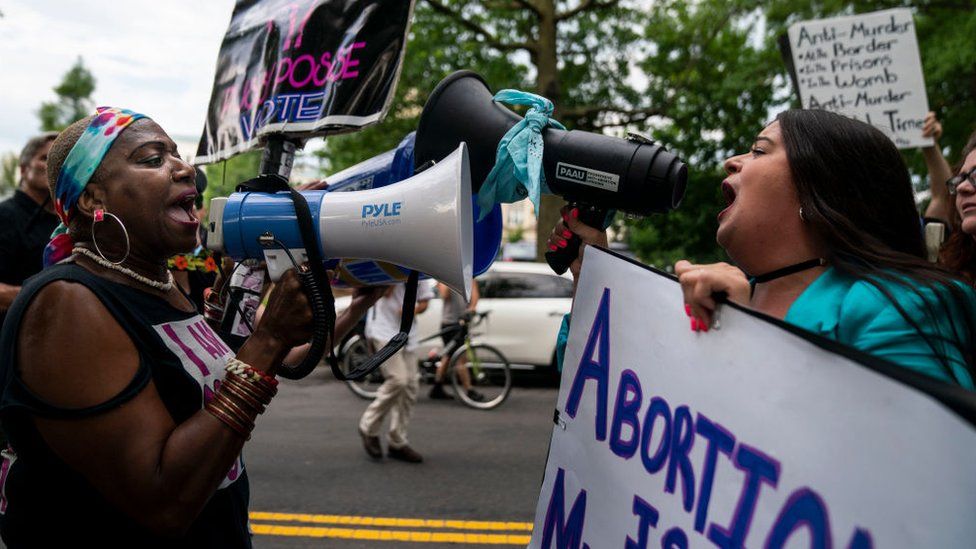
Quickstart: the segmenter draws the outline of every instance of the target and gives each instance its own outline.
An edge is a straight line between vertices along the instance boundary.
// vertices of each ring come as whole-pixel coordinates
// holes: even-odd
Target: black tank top
[[[0,338],[0,419],[10,441],[0,466],[0,534],[9,548],[82,546],[115,547],[251,547],[247,526],[248,482],[242,459],[238,458],[221,485],[182,540],[158,538],[108,502],[83,476],[79,475],[53,453],[34,426],[32,416],[69,419],[87,417],[119,406],[136,396],[152,379],[163,402],[177,425],[202,409],[205,398],[209,399],[224,374],[223,365],[232,352],[198,314],[180,311],[160,298],[137,289],[103,279],[72,263],[56,265],[28,280],[10,308]],[[94,293],[132,340],[141,360],[132,382],[119,394],[105,403],[85,409],[61,409],[33,395],[21,380],[16,367],[16,345],[21,319],[34,296],[47,284],[60,280],[80,283]]]

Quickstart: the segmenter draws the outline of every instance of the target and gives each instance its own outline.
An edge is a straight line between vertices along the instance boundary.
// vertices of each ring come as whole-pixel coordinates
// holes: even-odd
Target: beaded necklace
[[[168,277],[168,281],[164,283],[153,280],[134,271],[124,266],[118,265],[106,260],[97,254],[83,247],[74,247],[71,252],[83,255],[104,267],[121,273],[131,278],[136,281],[162,291],[166,292],[173,288],[173,277],[172,273],[167,271]]]

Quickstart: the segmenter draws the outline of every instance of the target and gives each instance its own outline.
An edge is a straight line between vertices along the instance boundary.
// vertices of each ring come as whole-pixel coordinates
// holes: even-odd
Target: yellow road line
[[[523,546],[528,544],[531,538],[527,535],[476,533],[458,532],[435,532],[380,530],[345,528],[297,526],[286,526],[251,523],[252,533],[259,535],[322,538],[391,541],[459,543],[474,544],[518,545]]]
[[[532,532],[533,523],[523,522],[481,521],[463,520],[446,520],[403,518],[305,514],[261,512],[250,512],[250,520],[257,520],[287,522],[297,522],[317,524],[330,524],[383,527],[432,528],[501,531],[521,531]]]

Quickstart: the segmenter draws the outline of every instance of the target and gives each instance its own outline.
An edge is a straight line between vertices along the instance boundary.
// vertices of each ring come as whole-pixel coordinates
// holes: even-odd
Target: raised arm
[[[953,205],[949,198],[945,183],[952,175],[951,168],[942,153],[939,143],[942,133],[942,127],[934,112],[929,112],[925,119],[923,130],[923,136],[933,138],[933,146],[921,148],[927,169],[931,199],[925,211],[925,217],[937,219],[949,224]]]

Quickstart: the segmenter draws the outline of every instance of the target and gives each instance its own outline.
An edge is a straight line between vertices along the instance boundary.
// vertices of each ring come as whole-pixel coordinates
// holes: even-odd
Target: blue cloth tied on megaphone
[[[551,101],[539,95],[512,89],[504,89],[494,95],[493,100],[510,105],[525,105],[530,107],[522,120],[512,127],[499,142],[495,164],[478,193],[478,205],[483,219],[496,203],[512,203],[527,198],[531,200],[538,216],[540,194],[550,192],[546,184],[542,165],[544,146],[542,132],[548,125],[565,130],[563,125],[550,117],[555,106]]]

